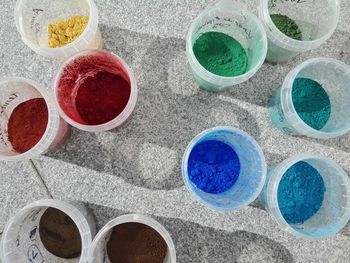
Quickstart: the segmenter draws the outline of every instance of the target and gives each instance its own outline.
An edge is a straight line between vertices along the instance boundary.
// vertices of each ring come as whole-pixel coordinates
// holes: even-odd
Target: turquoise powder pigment
[[[222,141],[214,140],[206,140],[195,145],[190,154],[188,164],[188,169],[189,179],[199,188],[205,192],[216,194],[224,192],[230,189],[235,183],[239,175],[240,169],[240,162],[236,153],[232,147]]]
[[[300,161],[289,168],[283,176],[279,184],[278,191],[278,202],[279,208],[285,220],[290,224],[301,224],[303,223],[317,213],[321,206],[324,198],[324,194],[326,190],[322,176],[319,173],[314,167],[305,162]]]
[[[292,93],[292,100],[296,111],[300,118],[308,125],[317,130],[322,129],[326,124],[330,117],[331,111],[331,105],[330,100],[326,92],[321,85],[317,82],[311,79],[305,78],[296,78],[293,84]]]

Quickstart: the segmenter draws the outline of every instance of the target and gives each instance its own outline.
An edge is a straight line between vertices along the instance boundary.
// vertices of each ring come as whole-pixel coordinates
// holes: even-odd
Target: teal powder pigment
[[[204,68],[212,73],[220,76],[229,77],[237,76],[246,73],[248,64],[248,57],[245,50],[239,42],[230,36],[223,33],[217,32],[206,32],[199,36],[199,37],[195,42],[193,47],[193,51],[197,60]]]
[[[279,184],[278,191],[278,202],[279,208],[285,220],[290,224],[301,224],[303,223],[317,213],[321,206],[324,198],[324,194],[326,190],[322,176],[319,173],[314,167],[305,162],[300,161],[289,168],[283,176]]]
[[[331,105],[329,97],[326,92],[321,85],[317,82],[311,79],[305,78],[296,78],[293,84],[292,93],[292,99],[294,107],[296,111],[299,116],[306,124],[315,129],[318,130],[322,129],[326,124],[330,117],[331,111]]]

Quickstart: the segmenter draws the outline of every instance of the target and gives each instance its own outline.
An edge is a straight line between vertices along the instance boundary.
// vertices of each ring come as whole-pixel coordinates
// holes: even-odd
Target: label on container
[[[41,25],[39,21],[37,20],[40,20],[40,16],[42,16],[44,12],[44,10],[39,8],[35,8],[31,10],[33,14],[30,21],[30,26],[34,33],[37,35],[40,33],[41,29]]]
[[[277,4],[282,4],[286,2],[296,3],[297,4],[305,3],[308,1],[304,0],[270,0],[269,3],[269,8],[273,8],[277,6]]]
[[[10,144],[8,137],[8,120],[10,115],[10,111],[14,110],[13,109],[13,104],[17,104],[16,100],[17,100],[19,96],[17,92],[14,92],[10,94],[1,102],[0,109],[0,149],[4,149],[8,148],[12,149],[12,147]]]
[[[289,134],[296,135],[298,134],[293,128],[287,121],[284,114],[281,104],[281,88],[279,88],[271,99],[268,110],[271,120],[276,127],[284,132]]]
[[[235,18],[229,15],[218,13],[218,15],[217,15],[212,18],[208,20],[203,21],[203,22],[194,32],[194,34],[198,34],[199,32],[214,31],[218,30],[221,31],[225,31],[224,29],[226,28],[231,30],[235,27],[239,29],[239,31],[243,31],[246,39],[252,39],[253,35],[252,30],[247,27],[248,22],[246,17],[242,13],[242,17],[240,21],[239,21]]]

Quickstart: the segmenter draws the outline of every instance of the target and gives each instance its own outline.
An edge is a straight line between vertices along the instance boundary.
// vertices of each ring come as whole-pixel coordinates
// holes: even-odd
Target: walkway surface
[[[290,70],[306,59],[322,56],[337,58],[350,65],[350,0],[342,1],[341,21],[335,33],[328,42],[318,49],[303,55],[286,64],[276,65],[264,64],[259,72],[249,81],[221,94],[210,94],[198,89],[191,75],[185,53],[185,37],[191,21],[208,5],[216,1],[188,1],[155,0],[151,1],[133,0],[128,1],[96,0],[100,14],[100,26],[106,49],[122,56],[135,72],[139,89],[139,98],[135,114],[129,123],[121,129],[96,134],[73,129],[71,138],[65,146],[56,152],[32,161],[20,163],[0,163],[0,184],[2,188],[0,198],[0,234],[8,219],[19,209],[32,201],[43,198],[71,199],[86,202],[94,211],[99,227],[116,216],[132,212],[148,214],[159,220],[170,232],[175,242],[179,263],[226,262],[350,262],[350,224],[335,236],[325,240],[312,242],[298,239],[280,230],[272,218],[257,202],[239,211],[223,214],[208,209],[194,200],[184,186],[180,172],[181,157],[188,142],[203,129],[219,125],[233,126],[252,134],[262,147],[269,165],[280,161],[294,154],[307,152],[323,154],[338,162],[350,174],[350,134],[337,139],[324,141],[287,136],[274,128],[268,119],[267,108],[268,100]],[[48,89],[52,89],[53,79],[60,63],[36,55],[21,40],[13,21],[14,0],[1,0],[0,5],[0,62],[0,76],[20,76],[36,80]],[[246,0],[247,5],[256,13],[257,0]]]

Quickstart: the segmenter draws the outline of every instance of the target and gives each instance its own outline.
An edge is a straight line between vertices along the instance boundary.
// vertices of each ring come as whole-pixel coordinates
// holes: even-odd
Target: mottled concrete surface
[[[145,213],[155,217],[169,230],[175,242],[179,262],[348,262],[350,255],[350,225],[333,237],[320,241],[308,241],[295,238],[279,229],[268,213],[261,209],[257,202],[239,211],[224,214],[212,211],[196,202],[185,189],[180,173],[180,161],[185,148],[190,139],[204,129],[218,125],[229,125],[242,129],[254,136],[262,147],[269,165],[301,152],[307,152],[323,154],[338,162],[349,174],[350,170],[350,135],[326,141],[286,136],[274,128],[270,122],[267,113],[268,100],[290,70],[298,64],[309,58],[323,56],[336,58],[350,64],[350,1],[342,1],[341,20],[336,32],[322,47],[302,55],[290,62],[278,65],[264,64],[259,72],[248,81],[223,94],[210,94],[198,89],[191,75],[185,53],[185,37],[191,21],[208,5],[216,1],[168,1],[164,0],[146,1],[135,0],[131,1],[97,0],[100,13],[100,25],[106,49],[114,52],[123,57],[136,73],[139,90],[139,98],[136,111],[130,122],[121,129],[95,134],[73,129],[72,136],[66,145],[56,152],[33,161],[36,167],[54,198],[79,200],[88,203],[96,216],[99,227],[115,216],[131,212]],[[1,18],[0,36],[2,48],[0,52],[1,61],[0,76],[21,76],[34,79],[50,89],[59,64],[49,59],[40,57],[28,49],[21,41],[12,19],[14,1],[6,0],[0,2]],[[45,197],[45,189],[35,175],[35,171],[28,163],[18,164],[0,164],[0,184],[5,186],[5,194],[0,195],[0,233],[7,219],[20,207],[33,200]],[[244,1],[255,13],[258,0]]]
[[[48,198],[49,197],[37,174],[30,161],[19,163],[12,163],[0,162],[0,183],[1,187],[0,202],[0,233],[2,232],[6,223],[11,216],[17,211],[27,204],[39,199]]]

